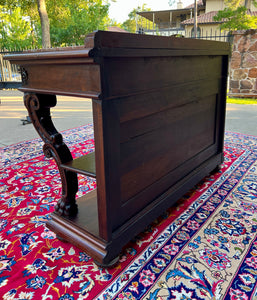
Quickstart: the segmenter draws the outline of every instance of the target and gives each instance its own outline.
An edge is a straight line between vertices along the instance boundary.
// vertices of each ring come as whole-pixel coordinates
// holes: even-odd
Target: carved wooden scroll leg
[[[59,215],[72,217],[76,215],[78,211],[75,196],[78,190],[78,183],[77,174],[70,171],[65,170],[61,167],[61,163],[65,163],[73,159],[68,147],[63,141],[62,135],[56,130],[51,118],[50,108],[55,106],[57,102],[55,95],[49,95],[29,93],[24,95],[24,102],[32,122],[39,135],[44,142],[43,150],[46,157],[53,157],[58,167],[60,173],[62,184],[62,196],[55,208],[57,214]]]

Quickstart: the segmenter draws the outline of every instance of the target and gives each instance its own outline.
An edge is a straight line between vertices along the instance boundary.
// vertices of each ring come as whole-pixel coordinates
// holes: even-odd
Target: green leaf
[[[235,6],[238,4],[234,4],[236,5],[230,7],[230,6],[221,11],[218,11],[217,15],[213,17],[214,21],[221,22],[220,28],[223,30],[227,30],[231,31],[235,30],[239,30],[256,29],[257,27],[257,17],[247,14],[247,8],[244,6]]]

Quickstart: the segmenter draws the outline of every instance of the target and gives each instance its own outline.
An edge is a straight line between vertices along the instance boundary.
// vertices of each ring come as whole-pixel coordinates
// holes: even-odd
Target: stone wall
[[[247,30],[245,31],[237,31],[233,32],[233,39],[232,54],[230,62],[229,96],[236,97],[246,97],[257,98],[257,30]]]

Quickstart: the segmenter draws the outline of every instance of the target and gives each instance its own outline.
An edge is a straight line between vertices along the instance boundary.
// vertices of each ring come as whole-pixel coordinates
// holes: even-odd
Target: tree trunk
[[[38,7],[38,11],[40,16],[42,33],[42,48],[49,48],[51,47],[50,36],[50,30],[48,14],[47,13],[45,0],[37,0]]]

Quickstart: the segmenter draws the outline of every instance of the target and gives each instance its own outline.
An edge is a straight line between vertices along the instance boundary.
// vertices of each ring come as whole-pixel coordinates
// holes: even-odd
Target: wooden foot
[[[115,258],[108,263],[107,264],[101,263],[95,260],[94,261],[95,264],[102,268],[106,268],[113,267],[119,262],[119,256]]]
[[[210,174],[212,175],[219,172],[221,169],[221,165],[217,165],[211,172]]]

